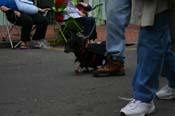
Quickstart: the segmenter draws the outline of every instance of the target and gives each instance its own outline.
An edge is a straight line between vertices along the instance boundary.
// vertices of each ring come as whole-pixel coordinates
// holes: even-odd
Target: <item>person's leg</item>
[[[106,42],[107,60],[107,64],[103,67],[94,72],[94,76],[96,77],[107,76],[125,75],[124,66],[124,60],[125,42],[125,28],[127,25],[129,21],[131,10],[131,0],[106,0],[106,4],[105,2],[106,8]]]
[[[127,26],[129,19],[131,11],[131,0],[108,0],[106,4],[106,46],[107,54],[109,54],[115,57],[120,60],[124,61],[124,57],[125,43],[125,27]]]
[[[21,26],[22,27],[21,30],[21,41],[25,41],[23,42],[27,41],[30,41],[31,37],[31,32],[33,24],[32,18],[28,15],[24,14],[21,14],[21,17],[17,20],[17,24]]]
[[[147,27],[142,27],[140,28],[137,53],[138,58],[137,59],[137,66],[135,74],[133,80],[134,98],[138,100],[140,100],[144,102],[150,102],[155,95],[155,94],[158,88],[159,83],[158,79],[160,74],[161,68],[164,58],[163,58],[165,54],[165,50],[169,44],[168,45],[169,38],[168,40],[169,34],[168,19],[168,15],[167,11],[165,11],[156,16],[155,22],[153,26]]]
[[[121,109],[121,113],[126,115],[128,116],[139,115],[143,115],[152,113],[155,109],[155,107],[152,101],[158,88],[159,82],[159,77],[161,69],[161,66],[163,62],[165,53],[165,49],[170,45],[168,44],[169,38],[169,34],[168,13],[169,12],[165,11],[157,15],[153,26],[145,27],[141,27],[140,29],[138,42],[137,55],[137,65],[135,74],[133,80],[133,84],[134,98],[133,102],[131,102]]]
[[[165,49],[165,53],[163,65],[162,64],[161,76],[166,77],[168,81],[169,79],[170,83],[169,85],[171,86],[172,84],[172,88],[175,88],[175,84],[175,78],[173,78],[173,73],[175,76],[175,52],[172,51],[171,47],[172,43],[170,35],[166,38],[169,38],[168,44],[171,44],[166,48]],[[172,83],[170,82],[174,82],[174,83]]]
[[[29,48],[29,42],[31,39],[31,32],[33,24],[33,22],[30,16],[26,14],[21,14],[21,17],[17,18],[16,24],[21,26],[21,39],[22,43],[21,41],[20,47],[21,49],[25,49]]]
[[[31,32],[33,23],[31,17],[29,15],[21,13],[21,15],[22,16],[18,17],[14,14],[11,14],[10,19],[11,22],[16,25],[21,26],[21,37],[20,37],[21,39],[20,48],[23,49],[29,48],[28,42],[30,41],[31,37]]]
[[[166,100],[170,100],[175,99],[175,53],[171,50],[171,46],[168,46],[165,51],[164,62],[162,66],[163,70],[162,68],[161,76],[162,74],[166,79],[167,77],[168,83],[168,84],[162,87],[156,94],[156,98]],[[170,40],[168,44],[171,44],[171,42]]]
[[[87,17],[87,22],[88,22],[90,23],[86,25],[87,30],[88,30],[86,34],[86,37],[87,35],[89,39],[95,40],[97,38],[96,25],[95,18],[93,17]]]
[[[33,47],[40,48],[49,48],[51,47],[47,41],[46,41],[45,37],[47,30],[48,25],[48,21],[47,17],[44,16],[39,13],[37,14],[31,15],[33,22],[36,26],[36,29],[32,39],[33,40],[31,45],[33,45]]]
[[[33,36],[33,39],[31,40],[40,40],[45,38],[46,33],[48,24],[48,20],[47,17],[43,16],[42,15],[38,13],[38,14],[31,15],[34,25],[36,25],[36,30]]]
[[[10,10],[6,12],[7,19],[12,23],[15,25],[17,25],[21,26],[21,41],[25,42],[30,41],[30,35],[33,23],[31,17],[28,15],[21,13],[21,16],[19,17],[18,18],[12,10]]]
[[[93,17],[80,17],[82,18],[78,18],[74,20],[78,21],[79,24],[82,25],[83,29],[83,33],[85,37],[88,37],[88,39],[92,39],[95,40],[97,36],[96,27],[95,18]]]
[[[175,89],[175,53],[171,50],[170,46],[166,52],[165,56],[165,60],[164,67],[163,68],[167,69],[165,73],[164,74],[168,81],[169,88],[170,87]]]

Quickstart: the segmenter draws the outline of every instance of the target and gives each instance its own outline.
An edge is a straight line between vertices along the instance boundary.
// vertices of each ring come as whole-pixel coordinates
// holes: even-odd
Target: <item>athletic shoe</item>
[[[145,116],[145,115],[153,113],[155,110],[155,106],[153,102],[153,101],[149,103],[145,103],[141,101],[133,99],[133,100],[128,103],[124,108],[122,108],[120,112],[121,116]]]
[[[172,88],[167,85],[163,87],[156,93],[156,97],[159,99],[166,100],[175,100],[175,89]]]
[[[30,48],[38,49],[42,47],[39,40],[32,40],[29,44]]]
[[[40,42],[41,48],[47,48],[45,49],[51,48],[51,47],[48,42],[44,39],[41,39]]]

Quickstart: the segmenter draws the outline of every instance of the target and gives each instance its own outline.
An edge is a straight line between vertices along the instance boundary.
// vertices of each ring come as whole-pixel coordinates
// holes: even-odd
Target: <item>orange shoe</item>
[[[93,72],[93,76],[96,77],[102,77],[117,76],[124,76],[125,74],[124,64],[119,61],[115,60],[117,61],[111,61],[107,62],[107,64]]]

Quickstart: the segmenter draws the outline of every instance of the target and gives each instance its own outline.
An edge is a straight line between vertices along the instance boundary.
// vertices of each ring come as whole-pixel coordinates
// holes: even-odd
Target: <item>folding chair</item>
[[[80,25],[72,18],[69,19],[63,22],[59,22],[57,21],[55,22],[57,27],[58,27],[58,33],[57,31],[58,35],[55,41],[57,43],[59,43],[59,41],[64,40],[64,41],[66,44],[68,40],[67,36],[71,37],[73,33],[70,32],[70,30],[75,30],[78,32],[76,34],[80,36],[82,35],[82,31],[83,31]]]
[[[55,13],[55,20],[57,21],[55,21],[58,27],[58,32],[59,34],[57,39],[55,40],[58,41],[59,41],[63,39],[66,43],[67,41],[67,39],[65,35],[66,31],[68,31],[69,27],[72,27],[70,28],[74,27],[74,29],[78,31],[76,34],[76,35],[80,37],[80,36],[84,36],[83,33],[83,29],[81,25],[82,24],[78,24],[80,23],[75,20],[77,19],[75,19],[70,16],[71,17],[65,20],[64,21],[64,17],[62,17],[63,13],[62,15],[63,12],[67,12],[68,15],[69,15],[69,11],[68,13],[66,8],[66,10],[65,11],[66,3],[65,4],[63,1],[65,0],[60,0],[60,2],[59,4],[61,4],[60,7],[55,5],[57,4],[56,1],[56,0],[54,2],[54,6],[56,7],[53,7],[53,9]],[[93,8],[91,9],[94,10],[97,6]],[[93,31],[91,31],[89,35],[91,35],[92,32]],[[76,2],[76,5],[78,1],[73,0]],[[93,26],[92,30],[95,28]],[[71,36],[72,35],[68,36],[71,37]],[[70,34],[72,33],[67,33]],[[63,2],[62,4],[61,2],[62,2]]]
[[[54,7],[52,8],[54,12],[54,18],[55,16],[54,20],[55,18],[54,22],[56,25],[58,35],[56,39],[55,40],[55,44],[59,43],[62,39],[66,44],[67,42],[67,38],[65,34],[65,33],[72,34],[67,32],[70,26],[72,29],[73,27],[80,31],[81,32],[82,32],[82,28],[80,26],[73,18],[68,18],[70,19],[64,20],[64,18],[62,16],[62,11],[63,13],[66,6],[66,4],[63,4],[59,7],[55,5],[57,1],[58,2],[59,1],[55,0],[54,0]],[[59,4],[62,2],[66,3],[65,2],[64,0],[60,0],[60,2]]]

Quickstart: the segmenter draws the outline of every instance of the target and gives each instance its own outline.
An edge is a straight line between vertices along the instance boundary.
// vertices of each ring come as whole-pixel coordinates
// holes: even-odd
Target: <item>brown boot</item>
[[[107,61],[109,62],[101,68],[100,68],[95,71],[94,71],[93,75],[94,73],[94,77],[102,77],[117,76],[124,76],[125,74],[124,64],[119,61],[116,60],[116,61],[109,60],[111,61]]]

